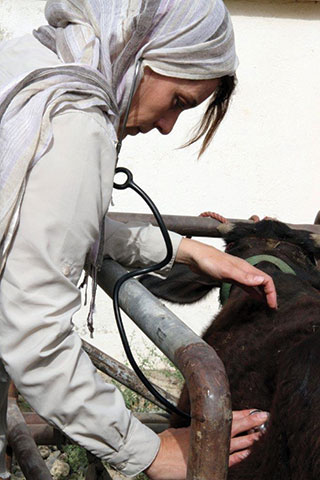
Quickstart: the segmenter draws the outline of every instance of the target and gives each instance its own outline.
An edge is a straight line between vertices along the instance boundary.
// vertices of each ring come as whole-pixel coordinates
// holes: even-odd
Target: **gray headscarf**
[[[55,67],[39,69],[15,80],[0,90],[0,265],[1,273],[19,218],[19,213],[29,169],[49,150],[52,138],[51,122],[53,117],[66,107],[83,110],[98,107],[107,114],[116,131],[121,117],[126,107],[136,61],[140,59],[158,73],[173,77],[191,79],[211,79],[234,73],[237,65],[231,21],[222,0],[48,0],[45,11],[48,24],[33,33],[39,41],[55,52],[63,63]]]

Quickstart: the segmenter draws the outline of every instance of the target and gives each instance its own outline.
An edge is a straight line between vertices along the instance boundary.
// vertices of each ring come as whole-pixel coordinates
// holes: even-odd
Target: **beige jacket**
[[[81,340],[73,330],[72,316],[80,308],[80,294],[77,286],[87,254],[99,235],[99,223],[110,202],[115,164],[115,133],[112,126],[98,109],[88,112],[67,110],[52,120],[54,139],[50,150],[31,170],[22,206],[19,228],[11,249],[0,285],[0,353],[6,370],[22,394],[37,412],[79,444],[128,475],[136,475],[151,463],[159,448],[159,439],[153,432],[144,426],[126,409],[121,394],[113,385],[106,384],[97,373],[86,354],[81,350]],[[125,225],[109,221],[106,225],[105,240],[105,253],[125,265],[148,265],[164,258],[165,250],[159,230],[151,226]],[[0,45],[0,87],[15,76],[42,66],[51,66],[59,63],[55,55],[29,35]],[[0,448],[4,449],[3,411],[0,422]],[[171,234],[175,253],[181,240],[179,235]],[[6,383],[5,374],[0,369],[0,382]],[[0,408],[3,403],[0,392]]]

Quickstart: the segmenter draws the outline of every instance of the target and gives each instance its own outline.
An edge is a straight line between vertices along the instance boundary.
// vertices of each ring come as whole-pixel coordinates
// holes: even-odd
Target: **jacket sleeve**
[[[158,263],[166,257],[167,251],[160,229],[151,225],[137,222],[129,222],[125,224],[120,222],[115,221],[107,217],[105,227],[105,244],[104,253],[113,259],[125,266],[134,268],[142,266],[147,266]],[[169,232],[173,248],[173,255],[169,264],[159,271],[161,274],[166,275],[170,270],[174,261],[182,237],[174,232]]]

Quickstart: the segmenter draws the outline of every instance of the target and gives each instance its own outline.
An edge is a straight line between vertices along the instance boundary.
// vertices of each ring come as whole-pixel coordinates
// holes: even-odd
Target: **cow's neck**
[[[249,263],[254,266],[262,262],[270,263],[276,266],[281,271],[284,273],[296,275],[295,271],[285,262],[279,258],[271,255],[262,254],[260,255],[255,255],[244,259]],[[231,288],[233,284],[224,282],[221,287],[220,294],[220,300],[222,305],[224,305],[228,299],[230,295]]]

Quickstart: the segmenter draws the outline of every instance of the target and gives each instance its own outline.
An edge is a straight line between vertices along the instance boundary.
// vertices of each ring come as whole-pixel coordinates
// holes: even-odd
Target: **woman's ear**
[[[221,282],[213,278],[207,276],[203,276],[192,272],[188,266],[178,263],[174,265],[167,278],[164,279],[158,276],[152,275],[147,275],[140,277],[139,281],[152,293],[157,297],[162,299],[181,304],[194,303],[202,298],[215,287],[220,287]]]

